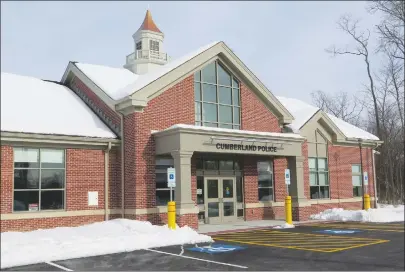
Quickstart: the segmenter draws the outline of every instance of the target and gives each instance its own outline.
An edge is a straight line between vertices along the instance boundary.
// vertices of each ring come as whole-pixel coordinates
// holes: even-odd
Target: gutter
[[[104,191],[105,200],[104,198],[105,217],[105,221],[109,220],[108,208],[109,206],[109,166],[109,156],[111,148],[111,142],[109,142],[106,149],[104,154],[105,156],[105,182],[104,187],[105,185]]]

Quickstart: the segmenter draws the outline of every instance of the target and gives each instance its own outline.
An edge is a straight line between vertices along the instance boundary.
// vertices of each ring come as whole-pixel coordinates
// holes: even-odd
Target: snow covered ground
[[[395,222],[404,221],[404,205],[400,205],[396,206],[379,204],[377,209],[361,210],[345,210],[341,208],[328,209],[320,213],[311,215],[309,219],[322,220],[345,221],[371,222]]]
[[[200,234],[188,227],[183,227],[172,230],[165,226],[159,226],[153,225],[149,222],[124,219],[123,218],[76,227],[65,227],[27,232],[9,232],[1,233],[1,268],[38,263],[42,262],[92,256],[137,250],[158,247],[190,243],[214,242],[210,236]]]

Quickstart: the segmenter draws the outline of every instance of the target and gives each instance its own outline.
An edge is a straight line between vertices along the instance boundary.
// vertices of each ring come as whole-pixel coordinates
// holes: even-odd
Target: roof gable
[[[172,86],[194,72],[201,69],[207,64],[219,58],[222,63],[256,94],[264,103],[279,119],[281,123],[289,123],[294,119],[292,115],[276,98],[264,85],[223,42],[216,42],[208,45],[168,64],[140,78],[132,84],[120,90],[120,96],[128,95],[130,99],[123,99],[117,106],[118,111],[133,106],[134,109],[146,106],[147,102]]]

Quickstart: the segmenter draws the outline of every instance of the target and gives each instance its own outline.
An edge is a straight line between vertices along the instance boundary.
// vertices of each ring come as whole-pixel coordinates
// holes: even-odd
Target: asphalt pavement
[[[299,226],[293,229],[269,229],[237,231],[212,235],[216,243],[165,247],[91,257],[59,261],[5,269],[9,271],[128,271],[139,270],[152,271],[233,270],[254,270],[258,271],[279,270],[334,270],[379,271],[383,270],[404,271],[404,222],[387,224],[352,223],[337,223]]]

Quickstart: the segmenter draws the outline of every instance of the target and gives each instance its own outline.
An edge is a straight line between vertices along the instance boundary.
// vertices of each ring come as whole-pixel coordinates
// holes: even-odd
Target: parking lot
[[[344,223],[340,223],[301,225],[293,229],[268,229],[237,231],[212,235],[215,242],[211,245],[190,245],[166,247],[77,259],[59,261],[6,269],[4,270],[56,271],[96,271],[162,270],[166,271],[171,270],[183,271],[188,270],[310,270],[404,270],[404,223]]]

